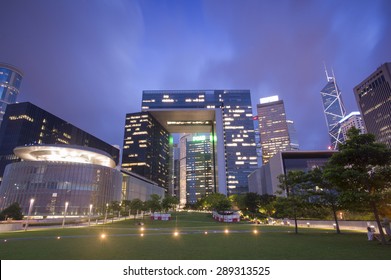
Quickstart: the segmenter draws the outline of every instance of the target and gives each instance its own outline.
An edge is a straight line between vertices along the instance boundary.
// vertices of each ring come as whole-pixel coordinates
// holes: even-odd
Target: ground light
[[[254,235],[255,234],[258,234],[258,230],[254,229],[256,230],[253,230]]]
[[[173,235],[175,236],[175,237],[179,235],[179,232],[178,231],[174,231]]]
[[[106,237],[106,233],[105,235],[104,233],[100,235],[101,240],[102,239],[105,239]]]
[[[229,230],[227,229],[225,229],[224,233],[227,234],[229,233]]]
[[[61,237],[59,236],[57,236],[57,240],[61,239]]]
[[[206,235],[209,233],[206,231],[203,233]]]

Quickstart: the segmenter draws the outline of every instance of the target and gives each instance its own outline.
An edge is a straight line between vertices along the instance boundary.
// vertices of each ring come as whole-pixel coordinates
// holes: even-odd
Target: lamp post
[[[91,204],[90,203],[89,209],[88,222],[88,226],[90,226],[90,222],[92,209],[93,205]]]
[[[106,203],[105,219],[104,222],[106,225],[107,221],[108,207],[108,203]]]
[[[65,202],[65,207],[63,219],[62,228],[64,228],[66,215],[68,206],[69,203],[67,202]]]
[[[25,227],[25,231],[27,231],[28,226],[29,222],[29,220],[31,213],[34,202],[34,201],[33,197],[31,200],[30,198],[30,203],[28,213],[27,219]]]

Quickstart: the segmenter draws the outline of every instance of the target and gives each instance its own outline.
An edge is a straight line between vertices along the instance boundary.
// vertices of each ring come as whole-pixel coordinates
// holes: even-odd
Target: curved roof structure
[[[109,154],[100,150],[88,147],[69,145],[33,145],[31,146],[24,146],[16,147],[14,150],[15,155],[24,160],[29,161],[42,161],[65,162],[92,164],[114,168],[116,166],[115,162]]]

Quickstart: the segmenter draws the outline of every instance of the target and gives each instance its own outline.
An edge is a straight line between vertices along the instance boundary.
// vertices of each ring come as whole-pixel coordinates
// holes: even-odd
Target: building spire
[[[326,75],[326,78],[328,82],[332,81],[333,79],[333,77],[328,75],[328,73],[327,68],[325,62],[323,62]],[[334,72],[333,75],[334,77]]]

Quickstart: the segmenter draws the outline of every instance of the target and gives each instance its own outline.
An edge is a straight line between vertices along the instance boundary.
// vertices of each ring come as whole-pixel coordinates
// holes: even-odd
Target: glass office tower
[[[203,197],[213,193],[213,175],[212,152],[210,135],[193,135],[189,141],[186,141],[186,181],[187,203],[194,204]]]
[[[214,169],[213,179],[215,192],[230,194],[248,192],[248,182],[247,177],[257,165],[256,148],[255,144],[250,91],[246,90],[154,90],[152,91],[143,91],[142,110],[150,112],[162,126],[166,128],[169,133],[208,133],[212,135],[211,145],[212,153],[216,156],[212,157]]]
[[[375,135],[378,142],[386,144],[391,149],[391,63],[384,63],[370,75],[354,88],[354,93],[364,121],[367,132]]]
[[[331,145],[331,149],[335,150],[338,148],[338,144],[343,143],[343,135],[342,135],[339,122],[345,117],[346,111],[342,99],[341,91],[338,88],[334,74],[332,77],[328,76],[327,69],[326,72],[327,83],[321,91],[322,102],[330,139]]]
[[[283,151],[298,150],[298,144],[295,130],[293,125],[293,121],[288,121],[286,117],[285,109],[283,100],[279,100],[278,96],[272,96],[260,99],[260,104],[257,105],[257,109],[259,126],[260,137],[262,150],[262,161],[265,165],[278,151]]]
[[[0,63],[0,127],[3,120],[7,105],[10,104],[15,103],[18,95],[22,79],[22,75],[21,71],[10,65],[2,63]]]
[[[126,118],[122,162],[122,169],[133,172],[153,181],[157,183],[158,185],[167,189],[169,185],[169,134],[152,115],[147,112],[126,114]]]

